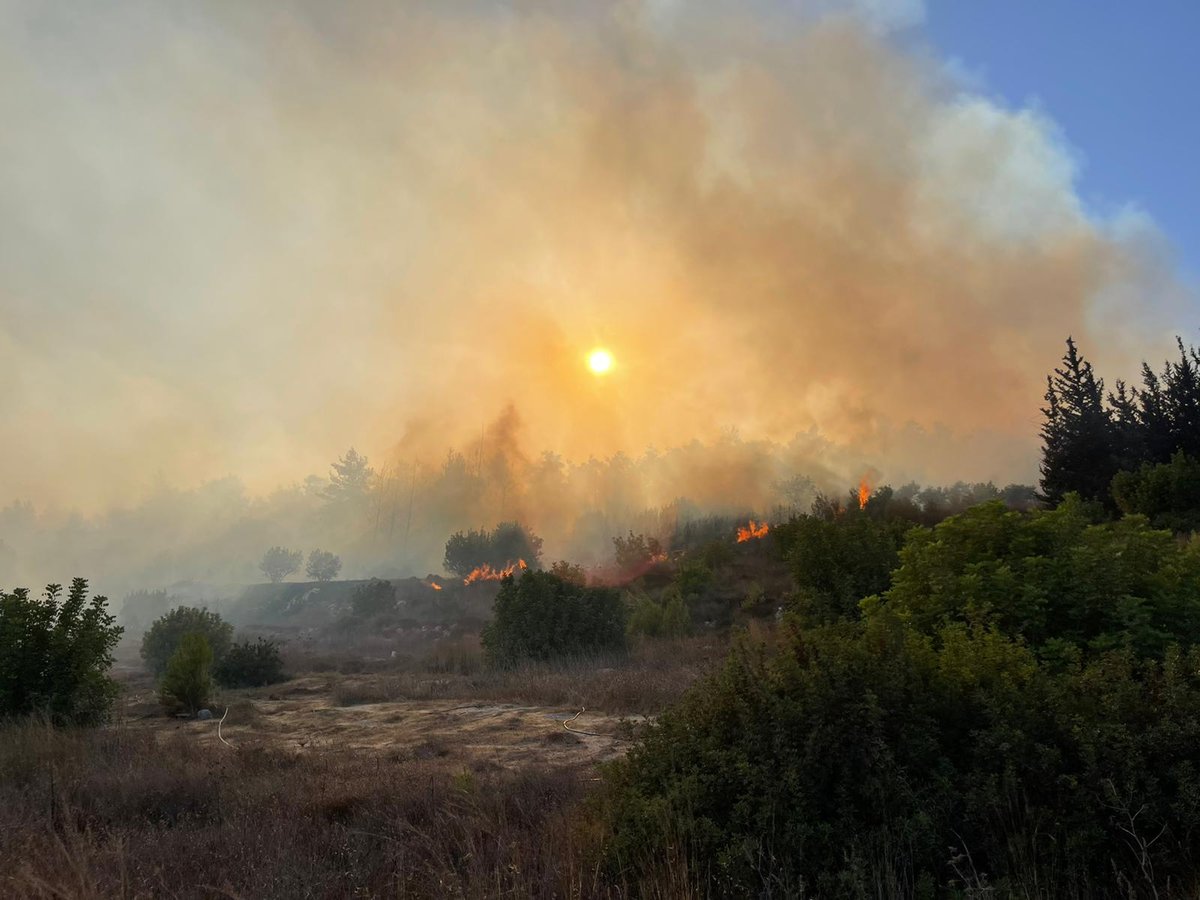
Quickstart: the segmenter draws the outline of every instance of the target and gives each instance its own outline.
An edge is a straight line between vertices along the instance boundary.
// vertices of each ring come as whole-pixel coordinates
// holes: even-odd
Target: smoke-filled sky
[[[0,497],[94,511],[165,484],[189,485],[233,473],[258,492],[321,470],[351,443],[377,460],[434,460],[473,439],[512,403],[530,456],[548,448],[577,459],[738,435],[784,442],[803,432],[872,464],[886,477],[1031,479],[1043,379],[1069,332],[1107,369],[1124,372],[1143,356],[1159,359],[1196,304],[1173,270],[1169,242],[1143,213],[1095,213],[1079,198],[1076,156],[1052,120],[1034,108],[1006,108],[938,56],[924,36],[919,0],[392,3],[0,0],[0,422]],[[583,363],[598,344],[613,352],[614,371],[599,379]]]

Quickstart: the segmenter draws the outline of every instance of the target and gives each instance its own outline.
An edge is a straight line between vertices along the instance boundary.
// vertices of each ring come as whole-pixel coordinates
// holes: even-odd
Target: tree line
[[[1200,353],[1177,338],[1178,356],[1167,360],[1158,372],[1143,361],[1139,386],[1116,380],[1111,391],[1070,337],[1062,361],[1048,377],[1043,412],[1040,495],[1050,505],[1058,505],[1070,492],[1103,505],[1108,511],[1172,517],[1198,507],[1195,486],[1200,449]],[[1195,519],[1175,523],[1195,526]]]

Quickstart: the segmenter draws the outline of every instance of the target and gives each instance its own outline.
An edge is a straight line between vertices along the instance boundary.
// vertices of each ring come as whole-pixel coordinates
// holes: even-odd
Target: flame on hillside
[[[872,488],[868,476],[864,474],[861,479],[858,488],[858,501],[860,509],[865,509],[872,492]]]
[[[440,591],[444,589],[438,584],[432,581],[426,582],[429,587],[436,591]]]
[[[768,523],[764,522],[760,524],[751,519],[746,527],[738,527],[737,536],[737,542],[740,543],[746,542],[752,539],[760,539],[766,536],[769,532],[769,527]]]
[[[511,563],[500,569],[495,569],[487,564],[474,568],[464,579],[464,584],[468,585],[478,581],[498,581],[513,574],[517,571],[527,569],[528,565],[524,559],[519,559],[516,563]]]

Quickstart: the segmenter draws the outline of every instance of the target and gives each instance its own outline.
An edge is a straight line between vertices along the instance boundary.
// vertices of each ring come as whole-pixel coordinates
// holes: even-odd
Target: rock
[[[208,708],[198,710],[196,718],[202,721],[209,720],[213,718],[213,714]]]

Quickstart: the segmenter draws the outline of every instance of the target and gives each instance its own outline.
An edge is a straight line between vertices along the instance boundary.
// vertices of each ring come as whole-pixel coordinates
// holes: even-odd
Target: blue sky
[[[983,91],[1000,95],[1008,105],[1034,104],[1057,122],[1082,162],[1079,189],[1085,201],[1103,212],[1129,203],[1151,215],[1168,238],[1189,281],[1200,277],[1200,174],[1196,158],[1200,134],[1200,0],[1154,0],[1144,3],[1096,0],[927,0],[925,30],[936,48],[980,80]]]

